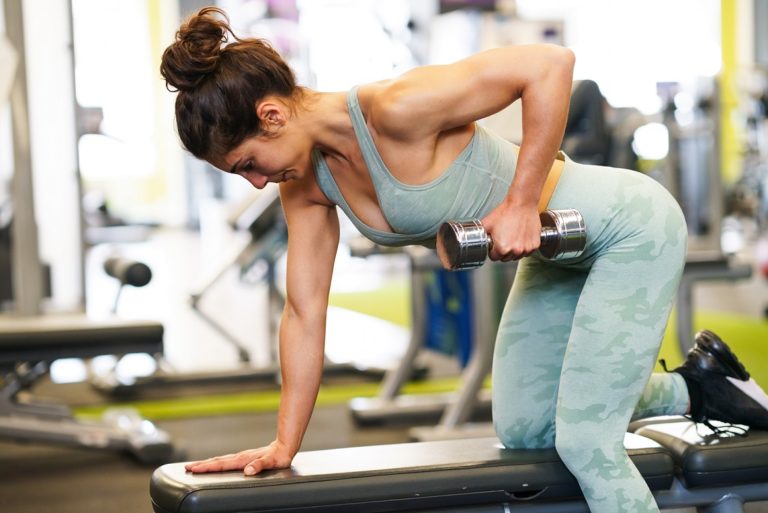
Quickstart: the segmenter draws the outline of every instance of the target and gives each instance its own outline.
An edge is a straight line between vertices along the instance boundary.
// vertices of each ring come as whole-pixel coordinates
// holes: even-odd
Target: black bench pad
[[[637,429],[635,433],[653,439],[668,449],[673,456],[677,467],[687,487],[691,488],[703,486],[709,487],[736,483],[740,484],[762,482],[768,482],[768,431],[749,430],[746,436],[717,436],[704,426],[685,420],[676,421],[645,425]]]
[[[23,362],[51,361],[61,358],[86,358],[109,354],[146,353],[153,354],[163,352],[163,324],[152,321],[129,320],[113,318],[95,320],[82,315],[45,315],[34,317],[0,317],[0,364]]]
[[[348,448],[298,453],[291,469],[272,471],[246,478],[240,471],[208,474],[192,474],[185,471],[183,463],[165,465],[157,469],[152,476],[150,492],[155,513],[210,513],[321,512],[398,511],[415,508],[484,504],[530,500],[555,500],[580,496],[578,485],[553,450],[505,450],[496,438],[472,439]],[[625,443],[632,459],[653,490],[669,488],[673,478],[673,463],[669,454],[653,441],[628,433]]]

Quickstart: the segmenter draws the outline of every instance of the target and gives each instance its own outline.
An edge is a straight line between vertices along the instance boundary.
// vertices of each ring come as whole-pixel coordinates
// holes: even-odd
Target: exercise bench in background
[[[107,410],[101,422],[77,420],[66,405],[54,403],[41,403],[23,399],[20,393],[31,388],[34,383],[47,372],[49,363],[62,358],[92,358],[97,356],[136,353],[160,354],[163,349],[163,325],[153,322],[111,319],[97,321],[81,315],[47,316],[31,317],[0,317],[0,439],[38,442],[87,448],[127,451],[144,463],[160,463],[170,461],[174,449],[169,436],[132,410]]]
[[[635,423],[633,432],[656,441],[667,449],[674,459],[677,475],[676,485],[656,498],[669,507],[682,507],[695,506],[705,513],[743,513],[743,503],[768,500],[768,431],[750,430],[744,434],[739,426],[727,427],[723,433],[717,434],[705,426],[679,417],[665,417]],[[713,424],[723,427],[721,423],[713,422]]]

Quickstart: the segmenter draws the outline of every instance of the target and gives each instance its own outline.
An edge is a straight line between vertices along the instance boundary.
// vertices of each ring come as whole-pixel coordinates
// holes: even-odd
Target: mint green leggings
[[[674,198],[655,180],[635,171],[577,164],[567,159],[565,168],[549,205],[550,209],[577,208],[584,217],[588,233],[585,251],[579,258],[551,263],[532,256],[520,261],[498,332],[493,363],[493,415],[497,434],[504,445],[511,448],[554,448],[581,486],[592,513],[659,512],[648,487],[628,457],[623,442],[629,421],[656,415],[686,413],[689,397],[682,377],[675,373],[652,374],[685,261],[687,233],[684,217]]]

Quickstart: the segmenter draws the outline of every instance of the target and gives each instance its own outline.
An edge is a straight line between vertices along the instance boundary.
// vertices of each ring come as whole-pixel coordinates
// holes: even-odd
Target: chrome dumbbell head
[[[558,260],[578,257],[584,250],[586,243],[586,228],[584,220],[580,212],[574,209],[564,209],[562,210],[548,210],[540,214],[540,219],[542,226],[541,245],[538,251],[545,259]]]
[[[441,263],[445,269],[452,270],[472,269],[481,266],[488,257],[491,241],[479,220],[473,219],[465,221],[449,221],[441,225],[437,235],[436,248]]]

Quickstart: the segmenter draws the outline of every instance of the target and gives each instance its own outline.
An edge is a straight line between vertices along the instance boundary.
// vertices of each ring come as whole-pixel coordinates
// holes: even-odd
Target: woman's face
[[[221,162],[212,164],[226,172],[242,176],[257,189],[262,189],[269,183],[278,183],[301,178],[311,166],[311,147],[283,112],[277,113],[272,112],[267,115],[276,114],[269,123],[265,123],[268,132],[248,138],[222,158]]]
[[[259,135],[247,139],[224,157],[218,167],[226,172],[241,176],[258,189],[262,189],[269,183],[278,183],[297,178],[303,175],[303,171],[306,159],[296,146],[287,143],[282,136],[274,137]]]

